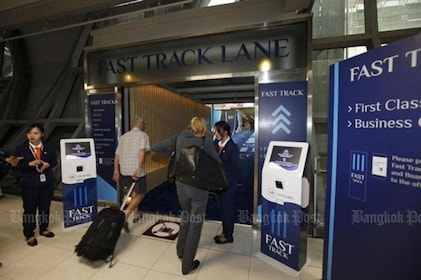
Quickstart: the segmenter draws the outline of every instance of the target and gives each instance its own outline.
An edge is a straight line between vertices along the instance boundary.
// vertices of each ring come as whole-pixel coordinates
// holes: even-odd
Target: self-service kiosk
[[[93,139],[87,138],[80,139],[63,139],[60,141],[61,161],[61,168],[63,197],[64,219],[64,226],[67,227],[89,222],[97,215],[97,195],[96,176],[97,178],[95,150]]]
[[[307,220],[306,209],[309,203],[309,184],[307,180],[303,175],[308,151],[308,143],[300,142],[273,141],[269,143],[262,171],[261,197],[262,201],[261,251],[258,255],[260,258],[290,274],[298,274],[307,261]]]

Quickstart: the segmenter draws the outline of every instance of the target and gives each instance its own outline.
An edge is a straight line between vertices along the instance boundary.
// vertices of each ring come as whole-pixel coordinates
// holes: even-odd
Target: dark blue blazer
[[[232,137],[226,144],[222,152],[219,156],[222,162],[223,167],[230,186],[236,186],[238,178],[239,164],[239,149],[237,145],[233,142]],[[217,152],[219,148],[218,144],[218,140],[214,140],[214,145]]]
[[[15,155],[25,157],[21,160],[20,160],[16,168],[21,171],[19,179],[19,185],[23,188],[43,186],[49,186],[54,187],[55,181],[53,169],[57,164],[57,158],[54,146],[47,144],[43,142],[43,149],[41,155],[41,160],[49,163],[50,167],[45,170],[44,173],[46,177],[46,182],[40,182],[40,175],[34,166],[29,166],[28,163],[36,159],[35,158],[29,146],[29,142],[27,140],[26,142],[16,147],[15,151]]]

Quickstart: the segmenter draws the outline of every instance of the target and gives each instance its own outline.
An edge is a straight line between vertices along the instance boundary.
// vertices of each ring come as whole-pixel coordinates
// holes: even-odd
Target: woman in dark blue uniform
[[[235,217],[235,195],[237,188],[237,184],[239,165],[239,149],[238,147],[231,138],[231,129],[228,123],[224,121],[217,121],[214,126],[214,130],[215,136],[214,145],[219,155],[229,183],[227,191],[216,194],[216,200],[222,222],[222,227],[223,231],[221,234],[214,236],[215,243],[220,244],[231,243],[234,241],[233,236]]]
[[[33,123],[28,128],[26,132],[27,140],[22,144],[16,148],[15,153],[18,157],[23,157],[15,167],[21,171],[19,182],[21,189],[24,213],[23,214],[23,233],[29,246],[36,246],[38,243],[35,237],[36,219],[36,212],[38,209],[38,216],[39,234],[48,238],[54,237],[54,233],[48,230],[49,222],[50,206],[54,190],[55,180],[52,168],[57,165],[57,159],[54,147],[43,142],[42,138],[44,134],[44,129],[41,124]]]

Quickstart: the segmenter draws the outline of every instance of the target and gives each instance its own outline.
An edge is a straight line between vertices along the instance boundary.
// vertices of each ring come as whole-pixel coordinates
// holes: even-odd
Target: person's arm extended
[[[169,138],[153,145],[151,148],[151,150],[157,153],[163,154],[164,155],[171,156],[172,152],[175,151],[177,138],[179,134],[176,134]]]
[[[12,155],[5,158],[6,163],[7,162],[8,163],[13,167],[15,167],[23,157],[21,157]]]

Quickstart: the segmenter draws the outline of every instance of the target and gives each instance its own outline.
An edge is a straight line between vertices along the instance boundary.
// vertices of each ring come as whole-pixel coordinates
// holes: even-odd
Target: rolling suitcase
[[[109,262],[109,266],[111,268],[114,257],[114,252],[123,227],[126,220],[125,214],[123,211],[135,186],[136,182],[135,180],[131,185],[131,186],[128,192],[125,196],[121,204],[120,208],[113,206],[105,208],[99,212],[86,232],[82,237],[81,241],[76,245],[75,250],[76,254],[91,261],[103,260]]]

